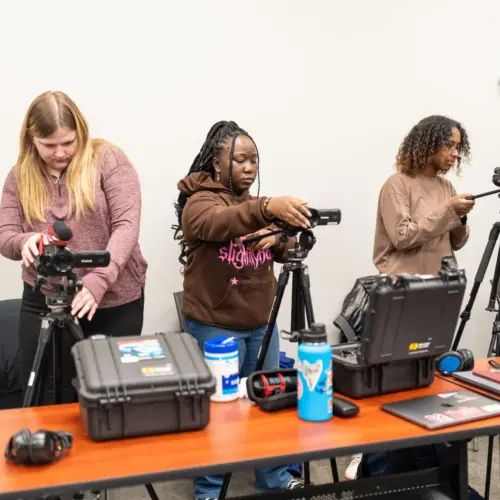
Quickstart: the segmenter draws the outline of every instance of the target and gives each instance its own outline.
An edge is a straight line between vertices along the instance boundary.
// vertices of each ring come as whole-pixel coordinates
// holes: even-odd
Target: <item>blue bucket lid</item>
[[[204,342],[204,346],[205,352],[212,353],[221,354],[230,353],[238,350],[238,344],[234,337],[225,336],[221,336]]]

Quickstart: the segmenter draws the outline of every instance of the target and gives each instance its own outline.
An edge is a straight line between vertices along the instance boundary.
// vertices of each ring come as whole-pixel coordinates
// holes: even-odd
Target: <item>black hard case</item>
[[[89,339],[78,342],[72,349],[77,375],[75,386],[79,395],[81,417],[92,440],[100,441],[201,429],[209,424],[210,396],[215,392],[216,382],[206,363],[195,339],[187,333],[162,333],[153,336]],[[130,342],[138,342],[156,340],[163,351],[164,357],[144,357],[131,361],[131,355],[126,361],[118,346],[130,346]]]
[[[360,342],[333,346],[333,374],[335,390],[350,397],[359,398],[429,386],[434,380],[434,358],[449,350],[455,332],[466,287],[465,271],[449,267],[445,259],[440,274],[432,277],[423,277],[401,274],[394,280],[384,274],[377,277],[370,291],[370,297]]]

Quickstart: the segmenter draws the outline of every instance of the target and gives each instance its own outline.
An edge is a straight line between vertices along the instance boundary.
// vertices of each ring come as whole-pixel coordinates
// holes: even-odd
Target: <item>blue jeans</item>
[[[234,337],[238,342],[240,373],[240,377],[248,377],[255,369],[255,365],[265,332],[265,327],[245,331],[231,330],[204,324],[194,320],[188,319],[184,321],[184,330],[196,338],[203,353],[204,347],[204,342],[222,335]],[[287,466],[259,469],[255,470],[255,484],[257,489],[264,490],[279,489],[285,487],[293,478],[287,470]],[[199,499],[212,497],[217,499],[223,482],[223,476],[206,476],[194,478],[195,497]],[[279,369],[279,336],[277,326],[273,332],[264,364],[263,370]]]

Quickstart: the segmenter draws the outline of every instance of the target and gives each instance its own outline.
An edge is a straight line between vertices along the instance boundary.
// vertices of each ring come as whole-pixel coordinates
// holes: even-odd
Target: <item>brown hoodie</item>
[[[286,259],[286,250],[294,245],[292,238],[285,244],[280,244],[268,250],[249,251],[234,244],[232,240],[270,226],[271,222],[263,213],[264,198],[256,198],[247,194],[233,197],[228,189],[220,183],[215,181],[209,173],[202,172],[189,175],[178,183],[178,189],[190,196],[182,214],[182,227],[185,240],[188,246],[187,261],[184,272],[183,312],[186,317],[208,324],[235,329],[252,329],[264,326],[268,320],[277,285],[273,269],[273,261],[282,262]]]

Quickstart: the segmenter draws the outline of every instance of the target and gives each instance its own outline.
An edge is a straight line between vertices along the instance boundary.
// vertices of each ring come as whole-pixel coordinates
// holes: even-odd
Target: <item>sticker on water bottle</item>
[[[318,360],[313,363],[309,363],[306,359],[303,363],[303,369],[304,377],[308,386],[310,391],[314,391],[319,381],[323,371],[323,360]]]
[[[313,363],[309,363],[306,359],[303,362],[298,364],[298,371],[302,374],[305,381],[308,392],[325,393],[329,395],[333,393],[332,369],[331,365],[326,369],[322,369],[324,368],[322,360],[318,360]],[[297,384],[298,399],[300,399],[305,391],[302,383],[301,377],[298,377]]]

